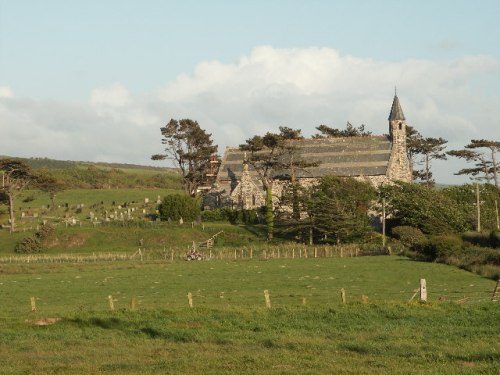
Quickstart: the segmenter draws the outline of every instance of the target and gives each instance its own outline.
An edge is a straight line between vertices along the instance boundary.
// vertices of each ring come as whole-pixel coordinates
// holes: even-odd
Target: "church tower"
[[[395,93],[389,117],[389,134],[392,145],[391,153],[387,173],[387,177],[392,181],[397,180],[407,182],[412,182],[412,173],[407,153],[406,138],[406,120],[398,98],[397,93]]]

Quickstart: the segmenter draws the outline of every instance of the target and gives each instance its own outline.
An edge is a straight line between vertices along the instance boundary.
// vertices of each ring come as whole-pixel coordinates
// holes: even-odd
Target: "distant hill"
[[[40,171],[57,179],[63,183],[65,187],[69,189],[74,188],[158,188],[181,189],[181,182],[180,177],[176,169],[172,168],[148,166],[144,166],[133,164],[78,161],[65,161],[46,158],[21,158],[5,156],[0,156],[0,159],[10,158],[23,161],[30,165],[33,170]]]

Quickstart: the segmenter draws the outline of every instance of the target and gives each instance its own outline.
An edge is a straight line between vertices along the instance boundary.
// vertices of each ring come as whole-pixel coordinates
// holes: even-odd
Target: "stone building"
[[[389,135],[377,136],[330,138],[304,139],[290,141],[294,147],[294,158],[311,162],[316,162],[317,166],[311,167],[304,170],[296,170],[295,175],[300,183],[304,185],[313,184],[323,176],[330,175],[341,177],[350,177],[368,182],[375,186],[379,186],[397,180],[411,182],[412,174],[406,148],[406,120],[397,96],[395,94],[389,116]],[[227,147],[225,151],[219,169],[216,180],[216,191],[227,198],[218,200],[228,205],[247,209],[261,207],[265,201],[265,196],[262,184],[258,177],[257,173],[246,161],[246,153],[236,148]],[[283,181],[276,181],[273,185],[273,199],[278,201],[284,185]],[[285,171],[276,171],[274,176],[283,175]]]

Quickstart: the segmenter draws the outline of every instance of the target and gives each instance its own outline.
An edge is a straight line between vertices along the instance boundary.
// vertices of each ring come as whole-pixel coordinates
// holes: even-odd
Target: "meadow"
[[[458,374],[497,373],[500,369],[500,330],[498,304],[490,301],[495,282],[446,265],[418,262],[395,256],[253,260],[169,261],[122,261],[87,264],[57,263],[1,264],[0,349],[3,355],[2,373],[72,374],[91,373],[135,374],[142,373],[197,374],[247,373],[282,374],[376,373],[407,374]],[[429,297],[427,303],[409,302],[421,278],[427,279]],[[51,325],[37,326],[37,322],[49,318],[62,319]],[[269,291],[272,308],[265,308],[264,289]],[[347,303],[343,304],[340,297],[341,287],[346,291]],[[35,297],[37,311],[31,311],[30,297]],[[189,307],[187,293],[192,295],[193,307]],[[113,302],[114,311],[110,309],[109,295]]]

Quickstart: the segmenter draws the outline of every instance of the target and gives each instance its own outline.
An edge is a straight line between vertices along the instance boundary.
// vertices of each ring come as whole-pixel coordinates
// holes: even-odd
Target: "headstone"
[[[149,198],[145,198],[144,201],[146,204],[149,203]]]
[[[179,224],[182,225],[183,223],[183,221],[182,216],[179,221]]]

